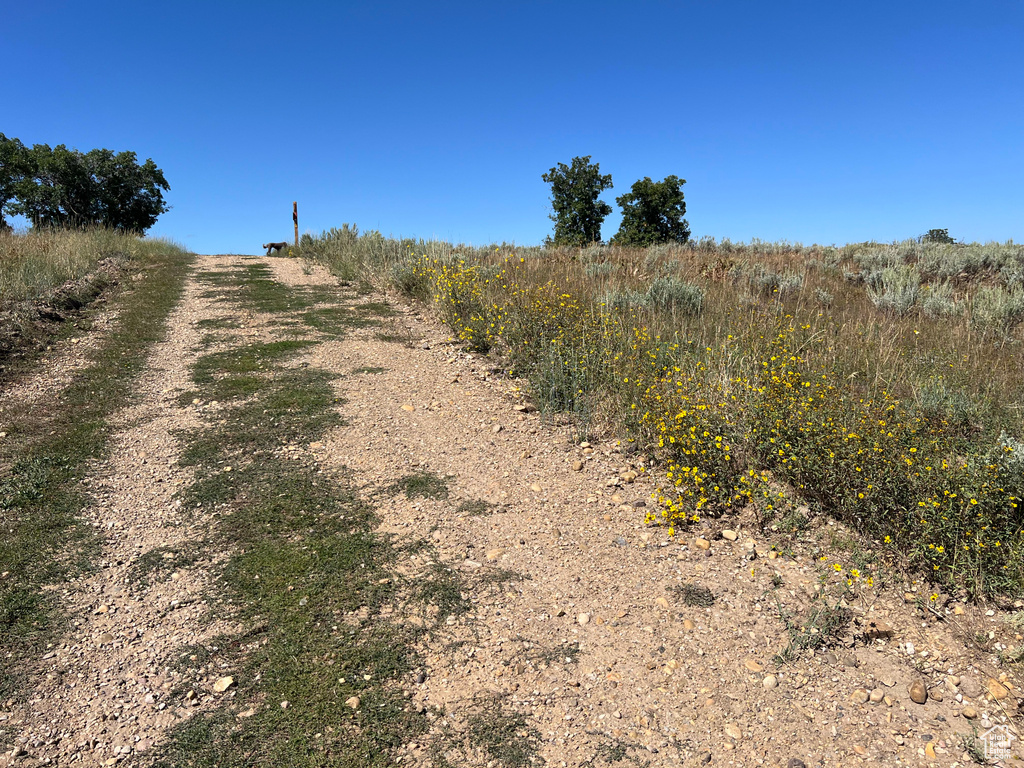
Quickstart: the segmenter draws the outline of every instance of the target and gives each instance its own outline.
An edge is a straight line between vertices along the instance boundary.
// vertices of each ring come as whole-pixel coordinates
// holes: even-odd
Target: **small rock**
[[[495,548],[487,551],[485,556],[487,560],[491,561],[498,560],[506,551],[502,548]]]
[[[956,604],[953,609],[954,615],[965,615],[965,610],[964,606],[960,604]]]
[[[787,764],[787,768],[806,768],[806,764],[801,759],[797,758],[790,758]]]
[[[503,426],[499,424],[494,424],[491,429],[491,432],[496,434],[497,433],[501,432],[503,428]]]
[[[933,700],[937,702],[943,702],[943,694],[941,688],[936,687],[930,690],[929,697]]]
[[[770,690],[776,688],[778,683],[777,678],[773,675],[766,675],[762,681],[762,685],[766,690]]]
[[[879,683],[880,682],[887,687],[894,687],[897,683],[896,677],[891,673],[886,672],[878,676]]]
[[[288,708],[290,704],[290,702],[286,700],[280,702],[280,708],[284,710]]]
[[[869,692],[863,688],[856,688],[851,695],[851,701],[857,704],[863,704],[868,703],[870,696]]]
[[[413,412],[415,411],[415,407],[411,404],[403,404],[401,407],[403,411],[409,412]]]
[[[870,703],[875,704],[881,703],[884,698],[884,693],[880,688],[876,688],[871,691],[869,695],[869,699]]]
[[[572,470],[577,472],[582,470],[584,466],[583,462],[576,460],[572,465]]]
[[[854,752],[859,755],[863,756],[867,754],[867,749],[862,745],[857,744],[853,748]]]
[[[891,638],[894,633],[892,627],[885,623],[880,621],[872,621],[868,623],[864,633],[865,640],[886,639]]]
[[[928,700],[928,691],[923,679],[918,678],[908,686],[908,691],[912,701],[918,704],[923,705]]]
[[[694,545],[697,549],[704,550],[708,550],[710,547],[710,541],[703,538],[698,538],[694,540]]]
[[[744,663],[745,668],[750,671],[755,673],[763,671],[763,666],[753,659],[747,659]]]
[[[683,628],[688,631],[695,629],[696,625],[693,621],[689,619],[685,619],[683,622]]]
[[[352,709],[356,710],[360,707],[361,702],[360,698],[356,696],[352,696],[345,701],[346,705]]]
[[[963,708],[960,713],[963,717],[969,720],[977,719],[978,713],[976,709],[972,706],[968,705]]]
[[[587,613],[582,613],[577,616],[577,622],[581,625],[585,625],[589,623],[591,616]]]
[[[742,730],[735,724],[727,724],[724,729],[726,735],[735,740],[740,740],[742,737]]]
[[[712,759],[712,752],[705,752],[700,755],[699,761],[699,765],[706,765],[710,763]],[[800,768],[804,768],[802,764],[801,764]]]
[[[934,743],[930,740],[925,746],[925,755],[929,758],[934,760],[937,756],[935,750]]]
[[[218,693],[223,693],[233,686],[235,682],[234,678],[230,676],[225,676],[216,680],[213,686],[213,690]]]
[[[664,597],[659,597],[655,599],[655,603],[660,607],[664,609],[669,609],[670,607],[669,601]]]
[[[103,633],[98,637],[97,642],[101,645],[108,645],[114,642],[114,636],[109,633]]]
[[[542,488],[539,484],[535,483],[530,485],[530,490],[536,493],[540,493],[543,489]]]
[[[736,541],[738,537],[737,532],[729,529],[723,529],[721,532],[722,538],[723,538],[729,541]]]
[[[989,678],[986,684],[989,694],[994,701],[1000,701],[1008,697],[1009,693],[1007,688],[997,680],[993,678]]]

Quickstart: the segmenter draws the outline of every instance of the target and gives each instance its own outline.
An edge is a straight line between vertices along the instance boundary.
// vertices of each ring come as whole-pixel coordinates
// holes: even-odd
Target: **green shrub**
[[[920,305],[926,315],[933,318],[954,316],[959,310],[953,296],[953,287],[947,282],[929,284],[923,287],[920,294]]]
[[[868,278],[868,295],[872,303],[881,310],[898,315],[906,315],[915,308],[920,290],[920,275],[916,268],[908,266],[887,267]]]
[[[1024,319],[1024,289],[1016,288],[1008,290],[1000,286],[981,286],[975,295],[971,307],[971,319],[974,324],[983,328],[996,328],[1008,330]]]
[[[664,311],[676,311],[691,316],[699,315],[703,305],[704,297],[703,289],[680,279],[671,277],[665,277],[654,280],[648,290],[644,300],[645,305],[651,308]]]

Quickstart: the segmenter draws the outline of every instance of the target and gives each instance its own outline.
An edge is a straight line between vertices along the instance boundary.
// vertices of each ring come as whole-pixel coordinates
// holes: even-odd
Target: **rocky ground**
[[[522,715],[540,736],[538,758],[553,766],[611,765],[970,765],[1005,736],[1017,747],[1021,685],[1006,655],[1021,643],[1015,607],[966,605],[890,577],[844,589],[831,565],[851,560],[855,538],[825,519],[793,534],[762,528],[752,514],[701,522],[674,537],[643,522],[656,485],[646,458],[613,438],[580,442],[570,427],[537,414],[520,383],[503,377],[491,360],[461,351],[424,311],[394,301],[396,341],[384,341],[373,327],[310,348],[302,361],[335,372],[346,426],[296,450],[314,455],[324,467],[351,472],[357,487],[380,488],[417,472],[446,478],[448,498],[376,497],[383,528],[398,543],[427,539],[433,546],[398,563],[398,574],[413,579],[444,563],[473,581],[472,610],[450,618],[422,650],[428,664],[410,685],[409,696],[432,716],[435,735],[495,701]],[[113,456],[88,481],[94,503],[82,514],[106,536],[99,569],[78,583],[55,585],[73,619],[73,630],[39,660],[39,685],[24,703],[10,702],[0,713],[0,725],[18,734],[2,765],[140,763],[169,727],[214,701],[201,692],[186,700],[168,699],[182,647],[235,628],[209,617],[207,570],[224,553],[200,552],[140,580],[138,567],[184,548],[206,521],[180,515],[173,493],[190,479],[177,464],[176,431],[192,425],[196,411],[178,405],[200,342],[196,322],[223,313],[192,280],[166,340],[154,350],[135,403],[121,415]],[[64,355],[76,355],[71,343],[45,362],[39,378],[17,385],[30,393],[60,386]],[[269,259],[278,280],[292,285],[333,279],[288,259]],[[404,744],[399,761],[430,766],[429,738]],[[199,270],[223,269],[241,257],[199,257]],[[243,335],[266,336],[263,317],[244,317]]]

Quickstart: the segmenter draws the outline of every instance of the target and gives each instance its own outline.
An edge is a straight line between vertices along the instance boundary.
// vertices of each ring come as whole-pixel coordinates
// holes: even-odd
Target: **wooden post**
[[[299,234],[298,221],[297,206],[297,202],[293,202],[293,211],[294,233],[294,243],[296,247],[299,245]]]

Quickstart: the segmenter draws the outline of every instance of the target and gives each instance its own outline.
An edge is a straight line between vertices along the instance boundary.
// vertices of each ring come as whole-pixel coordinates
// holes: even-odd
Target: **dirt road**
[[[384,762],[414,765],[966,765],[1000,735],[1016,738],[1017,687],[1012,666],[999,665],[992,642],[972,643],[979,631],[1014,642],[1015,630],[1001,613],[972,606],[932,605],[925,588],[896,582],[844,591],[830,579],[830,565],[850,556],[848,535],[824,519],[795,534],[761,529],[752,516],[706,521],[674,538],[643,522],[654,488],[645,458],[612,438],[581,444],[570,427],[533,411],[522,382],[506,379],[490,359],[462,352],[424,311],[337,282],[321,270],[287,259],[201,256],[164,341],[153,349],[133,400],[118,416],[109,458],[90,472],[85,518],[104,538],[95,570],[72,583],[55,585],[69,630],[38,661],[31,692],[0,707],[0,724],[12,742],[0,765],[186,764],[213,744],[224,764],[245,764],[260,752],[233,752],[232,744],[270,742],[281,727],[301,731],[309,764],[345,764],[345,744],[376,727],[380,735],[359,744]],[[237,404],[261,397],[259,380],[322,373],[334,396],[321,433],[283,435],[266,455],[318,478],[334,478],[373,510],[372,534],[390,548],[379,584],[389,594],[319,615],[301,631],[354,636],[384,622],[408,642],[411,661],[378,687],[371,669],[355,689],[342,652],[303,662],[304,686],[290,699],[273,700],[274,606],[244,611],[250,593],[238,586],[238,560],[257,548],[215,532],[231,528],[238,502],[196,503],[195,483],[231,482],[256,449],[242,447],[228,458],[198,459],[201,435],[231,426]],[[279,595],[290,615],[319,598],[293,573]],[[403,702],[401,726],[371,719],[370,706],[386,693]],[[250,361],[238,351],[289,343],[287,362]],[[312,680],[337,689],[315,694],[335,705],[299,716]],[[316,526],[303,523],[280,541],[312,548]],[[25,390],[62,386],[53,376],[23,383]],[[264,562],[254,578],[269,582],[278,566]],[[199,732],[188,723],[221,723]],[[262,653],[270,666],[251,666]]]

